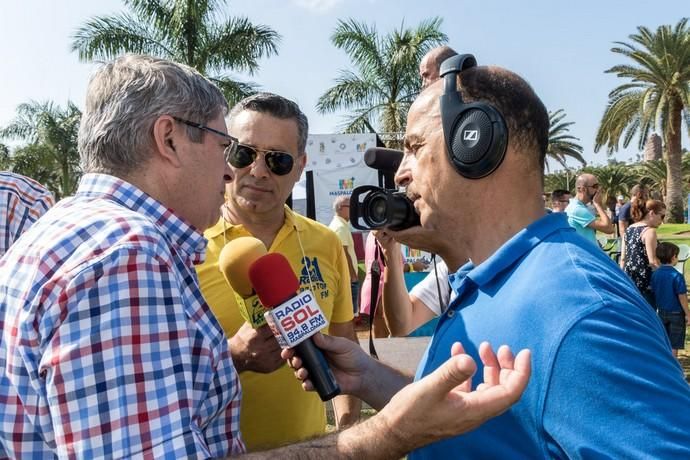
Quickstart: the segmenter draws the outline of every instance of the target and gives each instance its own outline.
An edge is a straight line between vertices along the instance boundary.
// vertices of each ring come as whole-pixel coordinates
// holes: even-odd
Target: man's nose
[[[401,163],[395,175],[395,182],[397,186],[402,187],[407,186],[411,182],[412,178],[410,164],[412,160],[410,159],[411,155],[404,155]]]

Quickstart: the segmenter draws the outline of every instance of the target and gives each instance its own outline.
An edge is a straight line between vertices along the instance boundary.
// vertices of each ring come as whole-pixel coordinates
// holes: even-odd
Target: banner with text
[[[362,185],[378,185],[378,174],[376,170],[368,167],[363,160],[363,156],[366,149],[376,146],[376,138],[374,134],[330,134],[326,135],[309,135],[306,149],[308,157],[306,170],[313,170],[316,220],[328,226],[333,216],[332,204],[336,197],[342,195],[350,195],[353,188]]]

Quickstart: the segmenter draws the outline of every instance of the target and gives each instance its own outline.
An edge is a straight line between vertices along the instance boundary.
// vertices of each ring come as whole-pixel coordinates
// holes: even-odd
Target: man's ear
[[[167,162],[176,167],[180,167],[181,163],[179,153],[176,148],[181,135],[184,135],[182,127],[169,115],[162,115],[154,123],[153,127],[154,149],[160,160]]]
[[[300,177],[306,165],[307,160],[307,156],[306,152],[304,152],[296,158],[296,165],[298,169],[299,173]]]

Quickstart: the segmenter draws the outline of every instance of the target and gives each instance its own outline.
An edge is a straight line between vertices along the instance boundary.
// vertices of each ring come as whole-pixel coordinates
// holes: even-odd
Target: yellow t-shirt
[[[247,371],[240,374],[242,392],[240,427],[247,449],[251,451],[270,448],[309,438],[324,432],[326,424],[325,406],[316,393],[304,391],[290,368],[285,365],[273,373],[263,374]],[[330,322],[351,322],[353,315],[347,262],[338,237],[324,225],[295,213],[286,206],[284,223],[268,252],[279,252],[286,256],[300,281],[301,287],[313,290],[317,302]],[[223,230],[224,226],[222,219],[204,233],[209,242],[204,263],[196,267],[202,292],[228,337],[234,335],[243,323],[232,291],[225,281],[218,267],[218,256],[224,244]],[[251,236],[243,226],[226,224],[225,240],[229,241],[241,236]],[[305,261],[298,241],[298,233],[304,249]],[[307,269],[313,282],[310,287]]]

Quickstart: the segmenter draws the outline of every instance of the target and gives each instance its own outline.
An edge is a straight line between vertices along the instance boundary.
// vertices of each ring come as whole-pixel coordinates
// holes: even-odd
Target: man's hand
[[[345,338],[328,336],[318,333],[312,337],[314,343],[326,356],[332,371],[340,387],[343,394],[360,396],[363,384],[363,376],[367,372],[371,359],[363,350],[359,344]],[[309,380],[307,370],[303,366],[302,360],[298,357],[292,349],[284,349],[281,354],[282,358],[288,361],[289,366],[295,370],[295,376],[302,381],[302,388],[307,391],[314,391],[313,383]]]
[[[598,189],[597,191],[592,198],[592,202],[595,204],[598,204],[599,206],[603,206],[602,201],[602,195]]]
[[[417,272],[421,272],[427,269],[429,264],[424,261],[425,260],[419,259],[413,262],[412,261],[412,266],[413,270]]]
[[[476,370],[476,364],[470,356],[464,354],[461,344],[457,342],[452,346],[450,359],[432,373],[422,379],[407,386],[395,395],[379,414],[383,417],[390,429],[390,433],[408,451],[431,442],[461,434],[475,428],[491,418],[505,411],[520,398],[527,385],[531,373],[530,350],[522,350],[515,358],[507,346],[500,347],[496,356],[488,343],[481,344],[479,353],[484,365],[484,382],[471,392],[471,378]]]
[[[263,326],[257,329],[253,329],[246,321],[240,328],[234,336],[229,339],[231,353],[234,365],[238,372],[247,371],[247,370],[262,373],[269,373],[275,371],[285,363],[281,357],[281,349],[268,326]]]
[[[431,231],[419,226],[415,226],[403,230],[395,231],[387,228],[376,232],[375,235],[381,244],[383,249],[386,249],[385,245],[389,240],[393,239],[399,243],[404,244],[412,248],[423,250],[434,253],[438,252],[437,248],[429,244],[435,240],[430,237]]]

